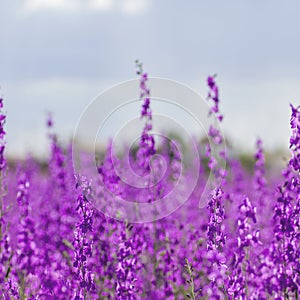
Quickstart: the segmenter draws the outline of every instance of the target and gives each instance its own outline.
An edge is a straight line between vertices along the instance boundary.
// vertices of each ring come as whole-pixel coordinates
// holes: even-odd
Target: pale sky
[[[300,104],[300,32],[300,1],[282,1],[276,0],[254,1],[142,0],[12,0],[0,2],[0,84],[8,115],[7,127],[8,153],[12,155],[21,155],[29,151],[40,154],[47,150],[45,123],[46,111],[52,111],[55,117],[57,130],[64,139],[71,137],[79,117],[88,103],[105,89],[122,81],[135,78],[134,60],[138,58],[144,62],[145,68],[151,76],[168,78],[182,82],[205,96],[207,91],[205,79],[207,75],[217,73],[221,96],[221,108],[225,116],[223,128],[236,147],[253,150],[256,138],[261,137],[268,149],[287,148],[289,137],[289,103]]]

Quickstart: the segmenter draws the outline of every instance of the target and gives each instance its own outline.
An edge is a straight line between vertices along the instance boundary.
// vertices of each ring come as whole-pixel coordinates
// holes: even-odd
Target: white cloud
[[[26,0],[24,7],[27,12],[35,12],[43,10],[56,10],[64,12],[69,11],[80,11],[84,10],[91,11],[101,11],[105,12],[112,11],[120,11],[126,14],[132,15],[142,13],[146,11],[149,5],[149,0]]]
[[[89,8],[92,9],[103,11],[107,11],[111,10],[115,8],[115,4],[116,4],[114,0],[92,0],[88,2]]]
[[[77,4],[76,1],[66,0],[26,0],[25,3],[25,10],[32,12],[43,10],[55,9],[56,10],[68,10],[76,8]]]
[[[122,11],[128,14],[137,14],[145,12],[147,10],[149,3],[149,1],[145,0],[124,0],[122,1],[121,2],[121,7]]]

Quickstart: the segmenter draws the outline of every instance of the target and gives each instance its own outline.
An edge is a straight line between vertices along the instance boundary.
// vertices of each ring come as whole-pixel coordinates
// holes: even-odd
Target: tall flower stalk
[[[143,130],[140,140],[139,147],[137,154],[138,164],[142,170],[147,173],[150,171],[150,161],[151,157],[155,154],[156,150],[155,149],[155,142],[154,137],[151,133],[152,127],[152,111],[150,105],[150,90],[147,85],[148,78],[148,74],[143,71],[142,64],[138,61],[136,61],[137,69],[137,73],[140,77],[140,99],[143,101],[141,115],[141,119],[145,120],[145,124]]]
[[[232,270],[233,270],[229,276],[229,285],[228,292],[230,296],[234,299],[248,299],[250,295],[248,290],[249,286],[255,277],[256,276],[255,271],[249,260],[251,255],[252,246],[254,245],[261,244],[259,237],[260,231],[253,226],[256,222],[256,207],[253,206],[248,197],[244,197],[242,204],[240,204],[239,209],[239,216],[237,220],[237,250],[234,254],[232,262]]]
[[[2,97],[0,97],[0,287],[6,287],[0,292],[0,296],[7,299],[12,296],[17,297],[18,293],[17,286],[10,278],[11,272],[11,268],[14,251],[11,245],[11,240],[8,232],[7,231],[8,224],[8,220],[5,220],[5,212],[4,199],[7,192],[5,184],[5,179],[7,163],[4,154],[6,146],[5,136],[6,136],[5,126],[6,120],[6,115],[3,111],[4,106],[4,102]]]
[[[265,158],[263,150],[262,141],[261,139],[258,139],[256,143],[257,149],[257,150],[254,157],[255,158],[254,173],[254,188],[258,197],[260,206],[264,206],[264,198],[266,185],[265,170]]]
[[[225,218],[225,212],[223,200],[224,192],[221,186],[217,186],[212,191],[208,202],[209,218],[207,229],[207,256],[208,262],[212,265],[208,268],[210,269],[208,276],[211,283],[211,297],[220,297],[222,294],[226,296],[227,292],[224,286],[225,272],[227,268],[225,261],[225,257],[223,253],[226,241],[225,226],[223,222]],[[219,90],[215,80],[215,76],[209,76],[207,79],[207,83],[209,88],[208,99],[212,101],[211,113],[214,113],[217,118],[220,122],[223,120],[223,116],[220,112],[219,105]],[[222,185],[223,176],[224,178],[226,174],[225,169],[218,165],[218,161],[211,151],[209,144],[207,150],[207,155],[209,159],[209,167],[217,180],[219,179]],[[211,125],[208,134],[213,143],[217,146],[224,143],[222,136],[218,129]],[[221,152],[219,154],[221,159],[225,159],[225,153]]]
[[[292,114],[290,123],[292,131],[290,140],[291,158],[286,169],[283,173],[284,179],[284,183],[278,187],[278,196],[275,208],[274,221],[277,223],[274,230],[275,238],[272,249],[272,258],[276,267],[276,284],[274,288],[276,295],[285,299],[290,299],[299,297],[299,289],[300,277],[299,275],[300,265],[299,259],[300,255],[299,245],[300,235],[300,175],[300,106],[296,108],[291,105]]]
[[[90,185],[86,179],[78,179],[78,188],[80,188],[80,193],[77,199],[77,211],[80,217],[79,224],[78,222],[74,231],[74,242],[73,240],[74,254],[75,256],[73,265],[76,271],[77,278],[78,282],[77,288],[75,292],[75,300],[88,299],[88,295],[95,292],[94,274],[90,270],[88,259],[92,256],[92,240],[90,235],[93,231],[93,218],[94,212],[89,201],[89,197],[91,194],[91,189]]]
[[[36,236],[36,228],[35,221],[30,217],[29,212],[30,186],[30,182],[28,174],[24,171],[20,171],[18,182],[17,195],[17,200],[20,211],[20,220],[17,240],[18,244],[16,255],[16,259],[17,269],[13,270],[17,278],[19,289],[19,295],[20,299],[25,300],[35,288],[39,286],[39,282],[35,276],[39,265],[39,259],[37,251],[37,247],[35,238]],[[32,283],[35,282],[36,286]]]
[[[4,127],[6,120],[6,116],[3,111],[3,100],[0,96],[0,242],[2,242],[3,234],[3,228],[4,222],[3,217],[4,209],[3,204],[3,200],[5,193],[4,187],[3,184],[4,174],[6,166],[6,160],[4,155],[5,147],[5,137],[6,133]],[[2,250],[1,244],[3,243],[0,243],[0,255]]]
[[[133,225],[127,224],[123,229],[120,235],[119,239],[119,243],[117,252],[117,256],[116,275],[117,279],[115,288],[116,290],[116,298],[122,300],[130,300],[139,299],[139,293],[142,291],[139,291],[137,283],[137,265],[138,261],[136,245],[136,236],[132,233]]]

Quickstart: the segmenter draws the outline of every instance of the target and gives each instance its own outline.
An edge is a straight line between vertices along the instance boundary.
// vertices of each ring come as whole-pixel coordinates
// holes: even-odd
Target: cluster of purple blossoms
[[[116,286],[116,298],[122,300],[132,300],[137,299],[137,295],[140,291],[138,290],[137,283],[137,273],[136,275],[137,267],[137,261],[135,243],[135,238],[132,234],[132,225],[128,225],[120,234],[118,247],[117,254],[116,277],[117,277]]]
[[[65,163],[63,150],[60,146],[58,142],[58,139],[55,133],[50,133],[49,135],[51,143],[51,159],[50,163],[51,173],[53,177],[54,181],[54,183],[60,185],[61,189],[65,189],[66,185],[65,181],[66,173],[64,166]],[[53,128],[53,122],[52,117],[53,116],[49,115],[47,121],[47,126],[51,131]]]
[[[214,76],[209,76],[207,79],[207,84],[209,88],[208,99],[212,100],[213,104],[213,105],[211,108],[211,113],[215,114],[217,118],[221,121],[223,120],[223,116],[220,112],[219,107],[219,101],[220,103],[219,96],[219,89],[215,81],[216,75],[212,75]]]
[[[228,294],[235,299],[248,299],[250,296],[248,290],[249,286],[255,277],[255,271],[251,263],[250,258],[252,254],[251,247],[256,244],[261,244],[259,239],[260,231],[257,229],[253,228],[253,226],[256,222],[256,207],[253,207],[252,203],[250,202],[249,198],[245,197],[242,203],[239,207],[240,216],[237,220],[237,246],[231,263],[232,271],[229,276],[228,281]]]
[[[80,190],[80,194],[77,198],[77,206],[76,210],[80,216],[80,220],[76,226],[74,233],[75,238],[73,242],[74,252],[75,256],[73,265],[76,270],[76,274],[78,279],[78,286],[77,286],[74,299],[77,300],[86,299],[88,293],[95,292],[94,276],[89,268],[89,264],[88,260],[92,255],[92,251],[93,247],[92,238],[90,234],[93,232],[93,217],[94,211],[89,200],[91,189],[87,179],[81,178],[77,180],[77,185]]]
[[[6,167],[6,160],[4,156],[5,146],[5,137],[6,133],[4,127],[6,119],[6,115],[3,112],[3,100],[0,96],[0,235],[2,235],[2,229],[4,220],[3,219],[3,206],[4,188],[3,183],[5,167]]]
[[[143,101],[141,114],[141,118],[145,120],[145,124],[140,140],[139,148],[137,153],[138,163],[141,169],[145,170],[145,172],[149,172],[150,168],[150,161],[151,157],[155,154],[156,150],[155,149],[155,143],[154,136],[150,133],[152,129],[152,112],[150,106],[150,90],[147,86],[148,74],[143,72],[142,64],[138,61],[136,62],[138,70],[136,74],[140,75],[140,99]]]
[[[6,120],[6,115],[2,112],[3,106],[3,100],[4,99],[0,98],[0,173],[4,169],[6,165],[6,161],[4,156],[5,144],[4,138],[6,133],[4,129],[4,125]]]
[[[21,213],[24,217],[28,216],[29,196],[29,192],[30,184],[29,179],[27,174],[23,172],[21,172],[19,176],[18,183],[18,187],[17,196],[16,196],[18,204],[22,212]]]
[[[224,192],[219,187],[212,192],[210,200],[208,204],[208,208],[210,213],[209,218],[207,236],[208,237],[207,244],[207,250],[218,250],[222,251],[225,245],[226,239],[222,225],[222,221],[224,220],[225,216],[224,206],[222,203]]]
[[[4,222],[3,215],[4,211],[3,204],[4,192],[5,194],[4,187],[4,181],[3,183],[4,177],[4,173],[6,165],[6,160],[4,156],[5,146],[5,137],[6,133],[4,127],[6,119],[6,115],[2,112],[3,106],[3,100],[0,96],[0,235],[2,238],[3,232]],[[1,250],[3,246],[4,240],[0,239],[0,254],[2,254]],[[8,239],[7,235],[5,239]],[[2,261],[5,258],[1,258]]]
[[[45,299],[49,300],[134,299],[180,300],[185,299],[263,299],[286,300],[299,299],[300,281],[300,217],[300,107],[291,106],[291,133],[290,144],[291,156],[282,174],[274,167],[270,170],[271,161],[266,165],[261,139],[257,141],[257,151],[251,156],[253,164],[246,167],[233,150],[230,154],[220,149],[226,144],[216,124],[208,130],[209,141],[214,147],[207,146],[205,155],[204,145],[199,143],[201,162],[197,186],[185,204],[172,214],[160,220],[145,224],[133,224],[126,221],[122,222],[103,214],[112,211],[117,218],[123,211],[113,203],[116,198],[130,199],[135,202],[156,202],[172,191],[182,173],[181,151],[190,145],[182,145],[178,139],[155,141],[152,132],[152,114],[147,72],[143,71],[141,63],[137,62],[138,73],[140,81],[141,120],[145,122],[137,152],[126,152],[114,155],[112,142],[108,143],[105,153],[99,153],[99,158],[104,157],[98,169],[99,177],[93,181],[90,173],[90,164],[86,164],[86,177],[74,175],[71,147],[65,148],[61,146],[57,135],[50,133],[50,157],[43,163],[31,158],[11,162],[4,157],[4,124],[7,117],[2,113],[3,103],[0,98],[0,172],[1,176],[0,263],[0,298],[7,300],[22,300]],[[220,123],[223,119],[219,107],[219,90],[214,76],[209,76],[207,82],[209,90],[210,115],[214,114]],[[122,179],[131,174],[132,170],[120,169],[129,161],[135,163],[139,181],[144,179],[145,183],[142,188],[139,182],[132,186]],[[209,178],[210,192],[206,209],[199,209],[199,198]],[[161,167],[156,160],[150,161],[157,152],[162,157],[166,166],[164,176],[156,178],[156,167]],[[47,121],[47,127],[53,131],[53,120],[49,117]],[[187,179],[193,175],[188,172],[189,164],[194,164],[194,157],[187,165]],[[97,209],[98,200],[101,204],[101,211]],[[150,169],[150,162],[154,164],[155,168]],[[81,159],[84,168],[87,161]],[[190,189],[188,184],[181,189]],[[88,153],[83,150],[82,158]]]
[[[263,151],[262,144],[262,140],[258,139],[257,142],[257,152],[255,153],[255,157],[254,176],[254,186],[255,190],[259,193],[262,193],[266,185],[265,172],[265,157]]]
[[[210,213],[209,221],[208,226],[208,250],[217,249],[221,250],[224,246],[226,238],[222,230],[222,222],[225,217],[224,207],[222,202],[224,191],[223,193],[222,187],[217,187],[212,190],[210,200],[209,198],[208,206]],[[208,98],[213,101],[213,105],[210,111],[214,113],[219,113],[219,91],[218,87],[215,81],[215,76],[209,76],[207,80],[208,86],[209,87]],[[213,155],[210,145],[208,145],[206,154],[209,159],[208,165],[215,175],[216,179],[223,178],[226,173],[225,170],[220,167],[218,163],[218,158]],[[224,142],[221,134],[219,130],[212,125],[211,125],[209,129],[208,135],[211,140],[215,145],[219,145]],[[225,156],[221,153],[219,153],[221,159]],[[221,115],[219,114],[219,120],[222,121]]]
[[[212,187],[211,194],[207,206],[208,210],[207,237],[206,243],[207,247],[207,251],[204,256],[208,263],[206,267],[206,271],[209,284],[204,289],[207,294],[212,298],[218,298],[223,296],[226,294],[224,286],[225,276],[227,268],[225,257],[223,253],[227,237],[226,238],[224,219],[225,219],[224,198],[223,186]],[[216,180],[221,179],[221,184],[224,184],[223,179],[226,175],[226,170],[220,165],[218,160],[225,159],[225,154],[220,150],[219,157],[215,157],[211,150],[210,145],[207,145],[206,154],[209,159],[208,166],[213,173]],[[224,119],[220,113],[219,108],[219,90],[215,80],[215,76],[209,76],[207,80],[209,90],[208,95],[208,99],[213,101],[213,105],[210,112],[215,114],[220,122]],[[210,141],[218,146],[224,142],[219,129],[211,125],[208,133]]]
[[[291,117],[290,123],[292,131],[292,133],[290,139],[290,147],[292,150],[292,157],[289,163],[289,164],[294,170],[299,172],[300,168],[300,163],[299,165],[300,159],[300,105],[296,108],[291,105],[292,114]]]
[[[37,270],[39,266],[39,256],[37,252],[36,237],[36,226],[35,222],[29,214],[30,186],[30,182],[28,173],[24,171],[20,171],[18,178],[17,194],[16,197],[20,212],[19,222],[17,236],[17,241],[16,254],[13,258],[13,262],[12,263],[18,266],[12,270],[19,287],[18,290],[20,297],[27,297],[38,286],[39,282],[36,278]],[[10,290],[11,294],[13,294],[15,290]],[[38,284],[36,287],[34,283]]]
[[[122,193],[122,189],[119,183],[120,183],[120,177],[116,174],[115,169],[115,165],[117,162],[117,160],[113,160],[112,140],[108,144],[106,151],[105,158],[103,162],[98,168],[98,172],[101,177],[102,182],[103,182],[108,189],[115,195],[121,195]]]
[[[299,276],[300,264],[299,258],[300,256],[299,244],[300,236],[300,177],[299,169],[300,161],[299,149],[300,133],[300,107],[296,108],[291,106],[292,111],[291,120],[292,135],[290,141],[290,147],[292,151],[292,156],[286,168],[283,173],[284,179],[284,183],[277,188],[277,202],[274,208],[274,216],[273,218],[275,223],[274,230],[275,239],[273,240],[270,255],[273,262],[273,268],[277,271],[268,278],[269,284],[274,290],[277,297],[289,298],[293,295],[298,295],[299,291],[300,275]]]

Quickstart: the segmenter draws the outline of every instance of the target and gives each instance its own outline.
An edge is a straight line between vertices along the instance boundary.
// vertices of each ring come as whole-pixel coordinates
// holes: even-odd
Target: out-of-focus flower
[[[141,118],[145,120],[144,128],[140,139],[139,148],[137,153],[138,165],[146,172],[150,172],[150,158],[154,155],[156,151],[155,146],[155,142],[154,137],[151,133],[152,127],[152,113],[150,105],[150,90],[147,86],[148,74],[143,72],[142,64],[137,61],[138,72],[137,72],[140,76],[140,97],[141,101],[143,101],[141,114]]]
[[[212,100],[213,101],[213,105],[211,109],[211,113],[215,113],[220,122],[221,121],[223,120],[223,116],[220,112],[219,107],[219,89],[215,81],[216,75],[212,75],[214,76],[209,76],[207,79],[207,84],[209,88],[208,99]]]
[[[0,173],[5,168],[6,164],[6,160],[4,156],[5,145],[5,141],[4,138],[6,134],[4,127],[6,120],[6,115],[2,112],[3,104],[3,100],[4,99],[0,98]]]

